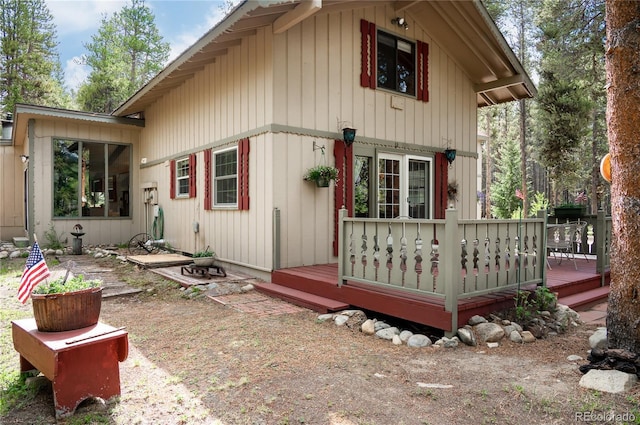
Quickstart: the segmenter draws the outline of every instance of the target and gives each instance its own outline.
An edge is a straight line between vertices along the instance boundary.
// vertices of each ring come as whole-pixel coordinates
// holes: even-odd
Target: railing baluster
[[[361,263],[363,267],[362,268],[362,276],[364,280],[366,278],[367,256],[367,229],[366,222],[364,222],[363,225],[363,233],[361,237],[362,242],[361,247]]]
[[[422,272],[422,251],[423,243],[420,232],[420,222],[417,225],[417,236],[415,240],[415,245],[414,258],[416,263],[415,266],[415,270],[417,277],[417,289],[420,289],[420,279]]]

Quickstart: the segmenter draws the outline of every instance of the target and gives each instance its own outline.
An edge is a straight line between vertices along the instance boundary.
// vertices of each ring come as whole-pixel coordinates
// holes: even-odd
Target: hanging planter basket
[[[319,187],[324,188],[329,187],[330,183],[330,179],[324,178],[320,178],[315,181],[316,182],[316,186]]]
[[[307,181],[314,181],[317,187],[321,187],[324,188],[329,186],[331,180],[336,180],[338,176],[338,170],[336,167],[323,165],[318,165],[308,170],[305,174],[303,178]]]

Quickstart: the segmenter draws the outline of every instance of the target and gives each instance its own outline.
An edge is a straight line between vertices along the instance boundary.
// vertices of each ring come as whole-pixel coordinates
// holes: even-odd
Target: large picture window
[[[416,96],[416,63],[415,44],[382,31],[377,31],[377,83],[378,87],[387,89],[409,95]]]
[[[237,148],[227,150],[213,153],[214,159],[213,163],[214,201],[214,206],[236,206],[238,197],[238,161]]]
[[[130,191],[131,159],[131,145],[112,144],[61,139],[54,139],[53,148],[54,165],[53,170],[53,214],[55,218],[88,217],[130,217],[129,195]]]

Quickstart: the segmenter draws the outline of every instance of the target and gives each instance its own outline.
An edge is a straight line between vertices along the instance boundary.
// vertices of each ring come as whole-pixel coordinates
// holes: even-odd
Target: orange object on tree
[[[601,174],[606,181],[610,183],[611,181],[611,162],[610,155],[608,152],[602,159],[600,165],[600,170]]]

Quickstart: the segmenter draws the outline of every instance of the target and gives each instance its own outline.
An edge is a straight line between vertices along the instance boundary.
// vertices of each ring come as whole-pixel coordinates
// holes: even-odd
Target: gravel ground
[[[262,315],[243,312],[216,302],[204,295],[193,298],[185,297],[178,285],[146,270],[140,270],[112,259],[94,260],[115,278],[142,290],[139,294],[105,299],[102,306],[101,321],[116,327],[125,326],[129,336],[129,356],[120,366],[122,395],[118,400],[106,405],[96,400],[85,401],[71,418],[55,422],[51,386],[44,382],[35,396],[12,408],[0,417],[1,424],[326,424],[334,425],[375,424],[576,424],[576,414],[600,414],[604,424],[605,414],[635,413],[640,424],[638,391],[621,395],[605,394],[579,388],[579,365],[587,361],[569,362],[567,356],[576,354],[586,358],[589,336],[596,327],[581,325],[565,334],[523,345],[505,341],[497,348],[459,346],[454,349],[430,348],[416,349],[400,346],[330,323],[318,323],[316,313],[302,309],[295,313]],[[10,319],[30,316],[30,303],[23,307],[15,298],[19,274],[8,279],[0,279],[0,308],[3,320],[0,337],[10,349]],[[15,372],[19,366],[16,352],[3,354],[2,374]]]

